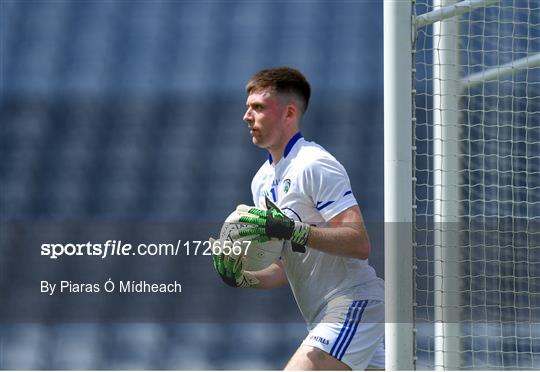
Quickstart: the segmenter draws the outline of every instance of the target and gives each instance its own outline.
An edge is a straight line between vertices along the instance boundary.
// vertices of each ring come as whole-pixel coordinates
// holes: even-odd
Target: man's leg
[[[352,370],[346,364],[329,355],[329,354],[317,348],[310,346],[301,345],[288,362],[284,370]]]

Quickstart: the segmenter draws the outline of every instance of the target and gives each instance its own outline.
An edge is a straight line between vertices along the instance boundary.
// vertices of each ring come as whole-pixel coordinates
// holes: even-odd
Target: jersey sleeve
[[[306,167],[304,175],[304,189],[311,198],[315,207],[319,212],[326,222],[340,213],[352,206],[357,205],[357,202],[353,195],[349,178],[343,166],[335,159],[324,157],[310,164]]]

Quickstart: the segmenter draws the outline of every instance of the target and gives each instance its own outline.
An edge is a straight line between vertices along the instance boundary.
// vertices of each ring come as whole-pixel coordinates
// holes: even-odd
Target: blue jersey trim
[[[286,146],[284,152],[284,157],[287,157],[295,143],[301,138],[303,138],[303,135],[300,133],[302,132],[299,132],[293,136],[289,141]],[[268,156],[268,160],[271,165],[273,161],[273,160],[271,155],[269,152]]]
[[[329,201],[325,203],[324,204],[320,206],[318,205],[324,202],[318,202],[316,206],[316,209],[320,211],[321,210],[333,203],[336,201]]]
[[[300,131],[297,134],[293,136],[286,146],[285,150],[284,151],[284,157],[287,157],[295,143],[301,138],[303,137]]]
[[[347,190],[349,191],[345,192],[343,196],[348,196],[346,195],[352,194],[352,190]]]

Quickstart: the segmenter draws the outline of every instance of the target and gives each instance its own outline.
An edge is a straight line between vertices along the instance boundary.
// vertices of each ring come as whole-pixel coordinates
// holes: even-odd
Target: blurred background
[[[382,277],[382,233],[378,227],[383,220],[383,150],[382,1],[373,0],[345,1],[241,1],[1,0],[0,5],[0,192],[0,289],[5,289],[13,275],[28,269],[32,263],[12,254],[27,249],[19,228],[42,223],[114,224],[126,222],[175,224],[220,223],[240,203],[251,203],[250,180],[267,155],[252,145],[242,117],[245,105],[244,85],[252,74],[265,67],[287,65],[302,70],[312,84],[313,96],[301,130],[306,138],[320,143],[340,160],[349,173],[354,193],[370,229],[373,248],[371,262]],[[297,312],[293,321],[229,322],[162,321],[140,322],[2,322],[0,329],[0,369],[280,369],[307,333]],[[197,276],[197,284],[219,305],[221,297],[242,296],[224,286],[215,275],[209,261],[199,260],[188,269],[179,262],[148,268],[160,272],[190,270]],[[296,310],[289,290],[269,294],[274,306]],[[49,270],[68,270],[67,266],[56,265]]]

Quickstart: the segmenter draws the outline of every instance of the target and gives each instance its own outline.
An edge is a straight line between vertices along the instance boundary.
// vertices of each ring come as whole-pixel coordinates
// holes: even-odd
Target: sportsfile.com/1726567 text
[[[245,255],[249,249],[251,241],[220,241],[178,240],[175,244],[171,243],[143,243],[137,244],[125,243],[120,240],[108,240],[103,243],[93,243],[89,241],[85,243],[45,243],[41,245],[41,256],[46,256],[52,259],[57,259],[64,256],[91,256],[102,259],[114,256],[194,256],[200,255],[205,256],[224,254]]]

